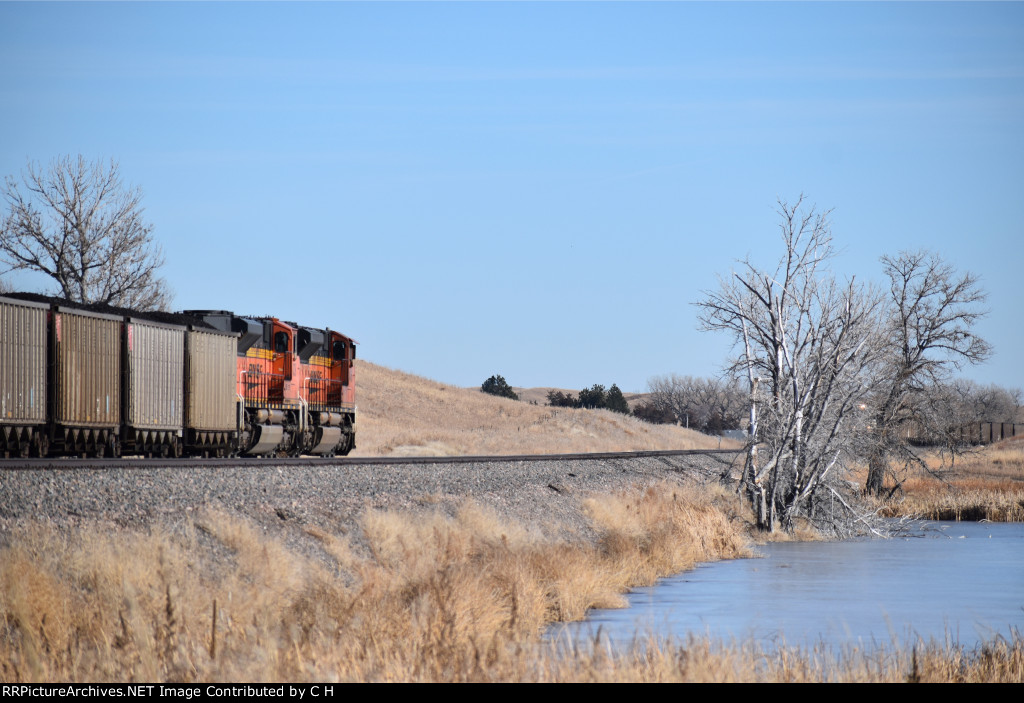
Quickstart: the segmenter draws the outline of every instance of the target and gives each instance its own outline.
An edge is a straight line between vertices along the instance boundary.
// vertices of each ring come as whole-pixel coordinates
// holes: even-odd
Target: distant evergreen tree
[[[584,389],[579,392],[578,401],[578,407],[589,409],[605,408],[606,404],[606,392],[604,386],[600,384],[596,384],[588,389]]]
[[[629,406],[620,389],[613,383],[609,389],[605,398],[605,407],[610,410],[625,414],[630,414]]]
[[[579,392],[578,396],[574,397],[561,391],[552,390],[548,391],[547,396],[548,405],[554,407],[562,407],[592,409],[600,409],[605,408],[627,414],[631,411],[621,391],[614,383],[607,392],[602,384],[595,384],[589,388],[585,388]]]
[[[519,400],[519,396],[516,394],[503,377],[498,374],[487,379],[481,386],[481,391],[488,394],[515,400]]]
[[[572,395],[566,394],[561,391],[550,390],[547,394],[548,405],[554,407],[564,407],[573,408],[578,407],[576,399]]]

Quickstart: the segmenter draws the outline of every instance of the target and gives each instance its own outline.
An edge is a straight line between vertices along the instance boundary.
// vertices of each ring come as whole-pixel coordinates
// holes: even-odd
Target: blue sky
[[[359,340],[361,358],[459,385],[476,385],[497,372],[514,385],[578,388],[598,383],[639,391],[654,374],[716,375],[728,354],[728,338],[698,331],[694,303],[744,256],[769,266],[779,256],[775,200],[799,197],[831,209],[839,274],[880,281],[878,256],[931,247],[961,269],[980,274],[992,311],[978,328],[997,351],[989,363],[963,372],[977,381],[1024,387],[1021,275],[1024,262],[1024,3],[189,3],[0,3],[0,7],[0,174],[19,174],[29,159],[42,162],[66,153],[118,160],[125,180],[144,189],[146,213],[165,252],[176,308],[223,308],[340,329]],[[44,285],[21,276],[16,285]]]

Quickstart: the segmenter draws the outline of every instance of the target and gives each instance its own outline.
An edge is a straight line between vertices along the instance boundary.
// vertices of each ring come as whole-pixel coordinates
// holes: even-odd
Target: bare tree
[[[734,376],[718,381],[717,391],[712,402],[712,423],[708,430],[733,430],[740,429],[744,424],[744,419],[747,400],[747,396],[739,379]]]
[[[869,469],[865,488],[869,493],[880,494],[891,462],[906,464],[916,460],[900,430],[910,423],[924,421],[919,410],[930,389],[938,388],[947,380],[952,370],[987,359],[991,352],[989,345],[973,331],[973,324],[986,313],[983,305],[986,297],[976,277],[968,273],[960,275],[936,253],[920,252],[901,252],[896,258],[885,256],[881,260],[890,283],[886,325],[887,359],[880,367],[875,390],[869,401],[873,430],[867,452]]]
[[[865,429],[857,411],[867,393],[879,353],[877,318],[881,303],[880,296],[852,281],[840,285],[826,269],[832,250],[828,213],[802,209],[802,197],[793,207],[780,200],[779,215],[784,253],[774,270],[761,269],[748,260],[742,262],[742,270],[721,281],[720,288],[697,303],[703,330],[725,330],[733,336],[738,352],[732,368],[745,376],[748,393],[750,434],[742,484],[753,503],[756,522],[764,530],[792,529],[796,516],[817,518],[833,493],[829,484],[841,476],[854,436]]]
[[[910,408],[905,414],[906,419],[897,430],[898,439],[889,438],[897,446],[889,450],[892,460],[902,459],[904,466],[911,463],[928,468],[918,458],[917,454],[906,445],[923,444],[940,448],[940,454],[954,465],[958,456],[973,449],[982,439],[982,424],[987,423],[1015,423],[1020,406],[1021,390],[1009,389],[993,384],[986,386],[964,379],[955,379],[949,382],[937,383],[909,396],[907,404]],[[899,465],[890,460],[889,473],[896,480],[892,493],[901,485]],[[878,439],[873,433],[869,437],[869,455]]]
[[[705,432],[714,432],[726,429],[737,429],[741,424],[746,397],[740,390],[736,380],[685,376],[670,374],[652,377],[648,380],[649,402],[660,413],[671,415],[678,424]]]
[[[79,156],[58,158],[45,169],[30,161],[20,183],[9,175],[0,190],[8,210],[0,222],[0,260],[8,266],[7,271],[28,270],[43,273],[55,281],[62,297],[81,302],[97,302],[140,309],[166,309],[171,297],[166,282],[156,274],[163,263],[161,249],[151,238],[152,226],[143,220],[141,189],[123,187],[116,163],[88,162]]]
[[[898,450],[909,461],[917,462],[917,455],[910,451],[908,444],[915,443],[940,447],[943,453],[947,452],[955,463],[955,458],[970,442],[970,427],[979,421],[978,388],[973,382],[957,380],[950,383],[937,383],[911,395],[908,403],[912,408],[912,420],[900,428],[898,435],[907,437]],[[869,436],[871,449],[875,448],[879,439],[875,433]]]
[[[974,398],[975,417],[972,421],[983,422],[1015,423],[1021,406],[1022,391],[1018,388],[1007,388],[993,384],[986,386],[976,386]]]
[[[688,387],[692,378],[673,374],[651,377],[648,381],[649,403],[662,414],[671,416],[677,422],[690,426],[686,420],[689,409],[689,400]]]

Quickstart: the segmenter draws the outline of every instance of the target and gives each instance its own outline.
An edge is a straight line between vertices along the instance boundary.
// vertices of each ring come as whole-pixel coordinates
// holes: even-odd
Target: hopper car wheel
[[[116,435],[110,435],[107,442],[109,450],[109,455],[114,458],[120,458],[121,454],[121,448],[119,440]]]
[[[34,438],[33,447],[34,454],[39,457],[47,457],[49,450],[49,438],[42,434],[36,434]]]
[[[31,445],[25,441],[21,441],[18,446],[18,453],[21,458],[29,458]]]
[[[164,443],[159,446],[159,454],[160,458],[167,458],[170,454],[170,447],[168,444]]]

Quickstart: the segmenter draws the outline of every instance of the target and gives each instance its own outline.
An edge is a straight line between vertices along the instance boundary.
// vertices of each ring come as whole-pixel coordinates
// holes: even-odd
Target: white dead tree
[[[745,377],[749,394],[749,439],[742,486],[753,503],[756,524],[764,530],[792,529],[797,516],[815,519],[832,494],[829,484],[842,475],[853,438],[864,429],[864,418],[857,412],[870,386],[873,370],[880,356],[877,320],[881,302],[877,294],[852,281],[840,285],[826,268],[833,253],[827,212],[803,211],[801,198],[794,206],[779,202],[780,227],[785,251],[774,270],[761,269],[748,260],[742,263],[742,270],[721,281],[721,286],[698,303],[703,330],[725,330],[733,336],[738,353],[733,363],[734,372]]]
[[[58,295],[79,302],[97,302],[140,309],[166,309],[170,302],[170,291],[157,271],[163,263],[161,250],[151,237],[152,226],[143,220],[141,189],[123,187],[116,163],[88,162],[79,156],[58,158],[45,168],[30,161],[20,183],[11,176],[6,177],[0,192],[7,207],[0,223],[0,259],[7,267],[6,271],[29,270],[47,275],[58,285]]]

